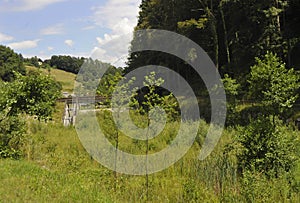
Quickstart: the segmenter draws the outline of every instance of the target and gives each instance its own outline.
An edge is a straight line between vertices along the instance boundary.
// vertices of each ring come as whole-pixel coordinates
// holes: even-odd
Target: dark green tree
[[[55,55],[51,57],[51,59],[46,61],[49,65],[58,69],[73,73],[77,74],[86,59],[82,57],[80,58],[68,56],[57,56]]]
[[[255,64],[255,57],[262,57],[268,52],[276,53],[283,61],[287,62],[289,67],[293,64],[300,64],[297,59],[300,52],[299,31],[298,26],[300,22],[299,14],[300,4],[298,0],[225,0],[218,1],[212,0],[174,0],[170,1],[164,0],[143,0],[140,6],[140,10],[138,22],[135,30],[146,29],[163,29],[173,31],[186,36],[194,41],[202,47],[209,55],[215,63],[222,75],[227,74],[234,78],[239,80],[244,89],[247,84],[246,76],[250,71],[250,67]],[[128,72],[144,65],[154,64],[169,67],[179,73],[190,82],[200,84],[199,79],[189,66],[184,62],[174,57],[162,53],[152,52],[144,52],[140,53],[134,53],[129,56],[128,66],[124,72]]]
[[[23,60],[21,55],[19,55],[16,53],[11,49],[7,47],[0,45],[0,78],[4,81],[13,81],[15,78],[14,72],[18,72],[24,75],[25,75],[26,71],[22,60]]]

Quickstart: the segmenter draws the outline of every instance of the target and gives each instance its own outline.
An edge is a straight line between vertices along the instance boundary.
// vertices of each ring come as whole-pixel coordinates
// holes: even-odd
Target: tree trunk
[[[219,6],[222,22],[224,33],[224,42],[226,51],[227,63],[229,64],[231,61],[230,52],[228,40],[227,26],[226,25],[224,13],[223,8],[223,4],[221,1]]]
[[[207,7],[206,10],[207,10],[208,18],[210,23],[210,27],[213,39],[214,53],[214,61],[217,71],[219,68],[219,49],[218,40],[217,25],[217,21],[215,17],[212,12],[212,9],[211,9]]]
[[[219,68],[219,52],[218,37],[217,28],[216,21],[216,20],[213,16],[213,22],[211,24],[212,33],[213,37],[214,51],[214,56],[215,54],[214,58],[217,71]]]
[[[279,33],[281,33],[281,26],[280,19],[280,15],[279,13],[276,17],[276,21],[278,32]],[[279,4],[278,0],[275,0],[275,3],[276,9],[279,9]]]

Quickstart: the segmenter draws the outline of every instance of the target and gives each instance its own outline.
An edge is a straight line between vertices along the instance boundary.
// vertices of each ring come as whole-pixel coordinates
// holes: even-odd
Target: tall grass
[[[19,161],[7,160],[0,160],[0,199],[5,202],[15,201],[20,202],[144,202],[249,202],[277,201],[286,202],[296,202],[300,200],[298,193],[290,189],[286,178],[275,180],[265,180],[258,174],[249,174],[245,180],[238,174],[235,155],[227,147],[237,132],[232,129],[227,129],[212,154],[205,161],[199,161],[198,157],[208,126],[205,122],[201,122],[199,132],[195,142],[192,147],[182,159],[169,168],[155,174],[149,175],[149,196],[148,200],[145,180],[144,176],[134,176],[119,174],[115,180],[114,173],[93,160],[83,147],[73,127],[62,127],[61,118],[63,108],[62,104],[57,107],[57,112],[51,123],[41,123],[34,120],[30,121],[26,144],[24,146],[25,158]],[[168,124],[161,135],[149,142],[150,154],[161,150],[175,137],[179,123],[174,122]],[[119,146],[121,150],[137,154],[145,152],[145,142],[131,140],[120,132]],[[112,136],[115,126],[111,119],[111,113],[103,111],[97,114],[103,130],[107,132],[107,138],[114,144]]]

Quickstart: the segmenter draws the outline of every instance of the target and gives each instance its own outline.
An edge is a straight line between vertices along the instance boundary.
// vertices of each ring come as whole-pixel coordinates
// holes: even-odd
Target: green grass
[[[62,84],[62,90],[63,92],[67,92],[71,93],[73,92],[75,77],[76,79],[76,75],[72,73],[67,72],[62,70],[56,69],[51,68],[50,72],[51,76],[53,76],[56,80]],[[26,66],[27,71],[33,70],[37,70],[37,68],[30,66]],[[43,73],[48,74],[48,70],[46,69],[42,69],[42,68],[40,69]]]
[[[27,161],[22,161],[2,160],[0,163],[0,179],[2,187],[0,189],[0,193],[1,201],[6,202],[16,201],[17,202],[65,202],[66,200],[69,202],[113,202],[111,200],[101,193],[103,187],[99,184],[89,184],[88,180],[92,178],[89,172],[79,174],[73,173],[65,173],[58,171],[52,171],[40,166],[33,162]],[[93,171],[94,174],[98,173],[100,178],[100,171]],[[98,178],[95,174],[93,178]]]
[[[59,104],[52,122],[46,123],[40,123],[34,120],[30,120],[25,144],[23,150],[25,155],[23,159],[18,161],[10,160],[0,160],[0,201],[7,202],[125,202],[147,202],[145,176],[134,176],[118,174],[115,180],[114,173],[93,160],[83,147],[73,127],[62,127],[61,118],[63,110],[63,104]],[[256,202],[296,202],[300,200],[299,193],[288,190],[285,179],[276,181],[260,180],[260,176],[254,176],[252,183],[245,186],[238,176],[236,160],[232,153],[224,153],[225,145],[230,143],[237,132],[232,129],[227,129],[212,154],[205,161],[199,161],[198,157],[206,130],[208,125],[202,122],[196,142],[184,157],[168,169],[149,176],[149,194],[148,202],[246,202],[245,196],[254,197]],[[102,127],[107,133],[108,139],[112,139],[114,129],[109,112],[99,112],[98,117]],[[168,139],[172,137],[176,123],[170,123],[163,134],[164,138],[153,139],[153,151],[162,149]],[[129,141],[127,137],[120,136],[121,149],[140,153],[144,151],[144,144],[139,142],[140,149],[136,147],[136,142]],[[291,193],[287,195],[286,191]]]

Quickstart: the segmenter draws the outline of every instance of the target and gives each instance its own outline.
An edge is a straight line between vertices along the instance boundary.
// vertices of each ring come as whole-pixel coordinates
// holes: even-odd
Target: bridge
[[[74,103],[76,101],[78,103],[87,103],[96,102],[94,103],[100,102],[104,102],[108,99],[107,97],[99,96],[81,96],[77,97],[70,97],[60,98],[56,101],[60,102],[64,102],[70,104]]]
[[[106,102],[108,98],[107,97],[99,96],[80,96],[76,97],[74,96],[72,97],[60,98],[56,101],[60,102],[64,102],[65,103],[64,114],[62,120],[64,126],[68,126],[75,125],[77,115],[82,106],[93,104]]]

